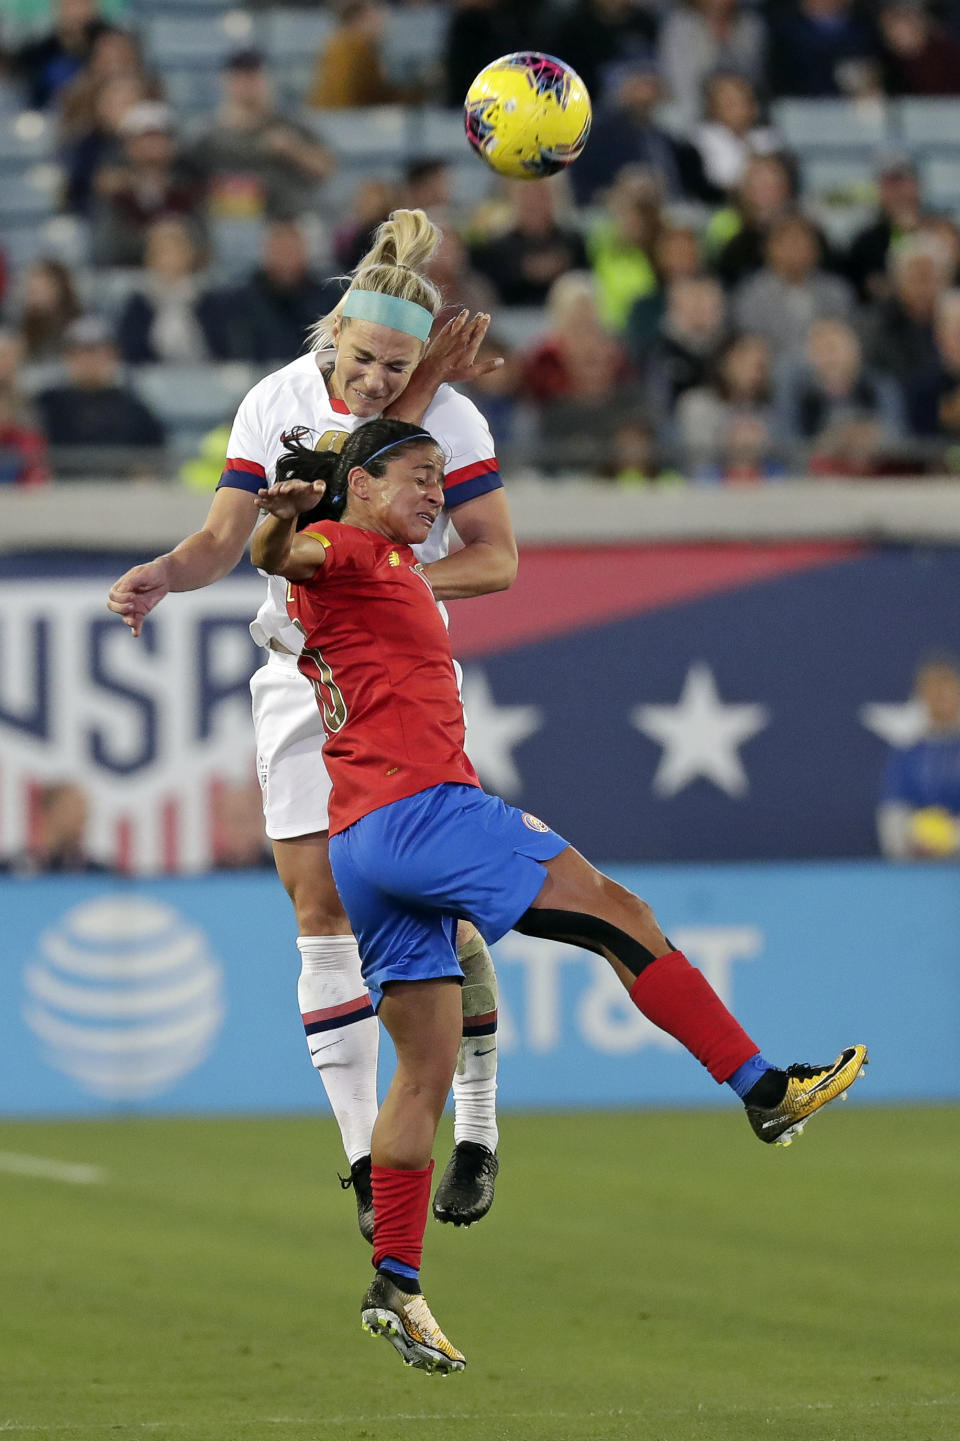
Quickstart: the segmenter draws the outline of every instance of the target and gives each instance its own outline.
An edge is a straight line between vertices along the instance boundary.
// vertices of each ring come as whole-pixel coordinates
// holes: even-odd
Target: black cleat
[[[343,1190],[354,1189],[356,1199],[358,1224],[362,1236],[369,1244],[373,1245],[374,1217],[371,1172],[371,1157],[368,1155],[360,1158],[352,1164],[349,1175],[338,1177]]]
[[[433,1214],[437,1221],[467,1226],[483,1218],[493,1204],[495,1183],[499,1168],[498,1156],[484,1145],[469,1141],[457,1143],[435,1194],[433,1202]]]

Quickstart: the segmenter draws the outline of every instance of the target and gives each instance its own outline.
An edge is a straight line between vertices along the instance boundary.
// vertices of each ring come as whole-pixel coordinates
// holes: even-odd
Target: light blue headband
[[[353,288],[348,290],[342,312],[342,316],[366,320],[411,335],[423,342],[427,341],[435,318],[430,311],[417,303],[382,293]]]

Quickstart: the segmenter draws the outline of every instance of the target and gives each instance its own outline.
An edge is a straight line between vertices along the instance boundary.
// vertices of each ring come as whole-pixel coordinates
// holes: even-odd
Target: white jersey
[[[251,389],[240,404],[230,435],[224,470],[218,485],[244,489],[253,493],[274,482],[276,463],[284,449],[284,437],[295,432],[297,439],[320,450],[329,448],[331,432],[349,433],[365,422],[329,393],[320,366],[333,358],[333,351],[304,355],[263,379]],[[502,486],[489,427],[474,403],[444,383],[425,413],[422,427],[437,439],[446,458],[444,483],[445,507],[424,543],[413,548],[425,564],[448,554],[451,511],[461,504]],[[267,576],[267,597],[250,628],[255,643],[264,647],[272,638],[297,655],[304,637],[289,619],[286,607],[287,582],[280,576]]]

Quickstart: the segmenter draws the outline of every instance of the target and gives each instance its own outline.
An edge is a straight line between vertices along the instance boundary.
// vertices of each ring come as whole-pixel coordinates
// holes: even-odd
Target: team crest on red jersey
[[[524,812],[521,817],[524,825],[531,830],[540,833],[544,833],[549,831],[550,827],[540,819],[530,813]]]

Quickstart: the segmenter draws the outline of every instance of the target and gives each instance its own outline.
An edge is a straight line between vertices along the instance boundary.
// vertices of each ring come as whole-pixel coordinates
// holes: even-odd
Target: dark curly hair
[[[342,516],[348,495],[347,477],[353,468],[359,466],[375,477],[382,476],[398,446],[416,441],[438,443],[423,428],[398,420],[377,419],[366,423],[348,435],[341,450],[314,450],[292,436],[284,440],[285,449],[276,463],[276,481],[295,480],[310,482],[321,480],[326,481],[326,491],[315,507],[299,516],[297,530],[318,521],[338,519]]]

